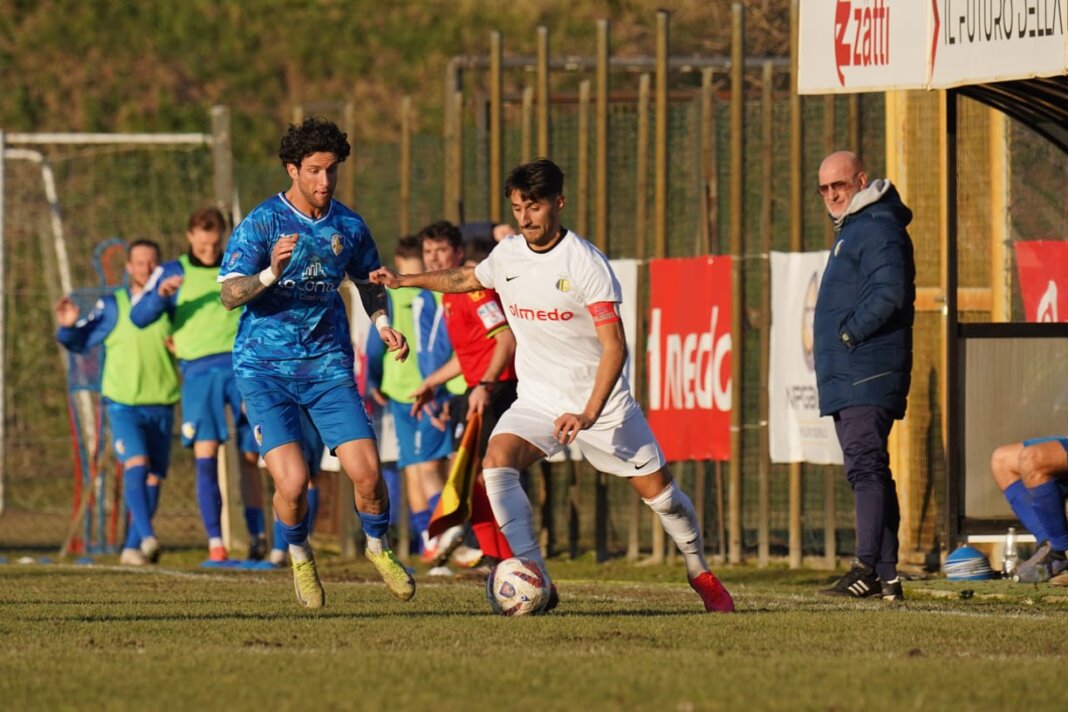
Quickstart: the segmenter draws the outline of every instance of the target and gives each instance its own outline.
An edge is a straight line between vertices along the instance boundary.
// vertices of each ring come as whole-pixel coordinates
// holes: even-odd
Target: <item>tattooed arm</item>
[[[223,304],[228,310],[232,310],[251,301],[272,286],[285,269],[290,260],[298,238],[298,234],[292,234],[279,239],[272,250],[270,266],[261,273],[247,276],[234,276],[222,282],[220,298]]]
[[[381,268],[370,274],[372,281],[390,288],[405,287],[417,287],[439,292],[450,293],[470,292],[484,288],[475,275],[474,267],[464,266],[457,268],[439,270],[412,275],[400,275],[385,267]]]

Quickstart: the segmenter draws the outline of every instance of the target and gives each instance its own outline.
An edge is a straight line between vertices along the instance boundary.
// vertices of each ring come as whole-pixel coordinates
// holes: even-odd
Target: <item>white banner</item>
[[[802,0],[800,9],[798,87],[800,94],[815,94],[912,89],[941,89],[970,84],[1068,74],[1068,0]]]
[[[813,318],[818,290],[829,251],[799,253],[771,252],[771,316],[769,394],[769,426],[770,458],[773,463],[806,462],[821,464],[841,464],[843,460],[831,417],[820,418],[813,352]]]

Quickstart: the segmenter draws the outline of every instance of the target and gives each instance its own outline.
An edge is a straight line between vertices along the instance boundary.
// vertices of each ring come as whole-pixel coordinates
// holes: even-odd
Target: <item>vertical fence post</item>
[[[717,228],[718,214],[718,189],[716,155],[716,127],[713,82],[714,73],[712,68],[704,68],[702,72],[701,95],[701,117],[700,121],[702,182],[701,201],[701,241],[703,254],[711,254],[718,249],[718,232]]]
[[[356,165],[356,133],[357,129],[355,103],[351,100],[344,103],[342,110],[342,116],[343,130],[346,134],[350,145],[350,154],[347,160],[341,165],[342,181],[345,199],[345,203],[355,211],[357,195],[356,178],[357,174]]]
[[[728,512],[729,544],[728,558],[731,563],[740,563],[742,558],[742,487],[741,464],[743,456],[742,425],[744,421],[742,395],[743,390],[744,290],[743,250],[744,172],[744,30],[743,5],[735,2],[732,6],[731,116],[732,135],[731,142],[730,220],[732,267],[732,339],[731,368],[732,374],[731,457],[729,469]]]
[[[597,38],[596,103],[596,140],[594,241],[598,248],[607,253],[609,249],[608,222],[608,176],[609,80],[610,45],[609,40],[610,24],[608,20],[598,20],[597,25]]]
[[[458,225],[464,221],[464,146],[463,107],[464,99],[462,91],[456,91],[452,97],[453,133],[453,167],[451,179],[454,184],[453,204],[450,211],[452,216],[451,221]]]
[[[6,499],[7,458],[6,437],[6,289],[6,242],[5,227],[6,207],[5,203],[6,171],[5,151],[6,147],[6,133],[0,128],[0,515],[4,511]]]
[[[490,139],[488,188],[489,192],[489,219],[495,223],[501,222],[502,213],[502,53],[502,34],[498,31],[492,31],[490,35],[490,95],[489,128]]]
[[[861,129],[860,110],[861,94],[849,94],[847,101],[847,145],[863,160],[862,134]]]
[[[216,205],[224,214],[230,216],[232,222],[236,222],[236,217],[233,213],[234,197],[232,138],[230,110],[226,105],[216,105],[211,108],[212,148],[212,156],[214,172],[214,194]]]
[[[532,160],[533,121],[535,93],[533,87],[528,86],[523,88],[522,96],[520,130],[521,130],[520,163],[525,164]]]
[[[549,70],[549,39],[548,28],[540,25],[537,29],[537,53],[536,80],[538,121],[537,134],[537,153],[539,157],[550,157],[550,123]]]
[[[774,72],[772,62],[766,61],[762,68],[762,170],[761,193],[761,230],[762,236],[760,282],[760,311],[761,317],[759,342],[760,356],[759,436],[758,503],[758,566],[767,567],[770,562],[770,494],[769,415],[770,334],[771,324],[771,295],[770,254],[772,247],[774,172]]]
[[[790,216],[789,223],[790,251],[799,252],[803,249],[802,168],[802,115],[801,98],[797,91],[799,11],[799,0],[792,0],[790,8],[791,39],[790,44],[791,73],[790,80]],[[800,568],[802,561],[802,537],[801,520],[802,498],[802,472],[800,463],[789,463],[789,488],[788,559],[790,568]]]
[[[589,139],[590,129],[589,125],[590,91],[591,87],[589,80],[582,80],[579,85],[577,154],[578,161],[577,178],[576,222],[578,233],[584,237],[589,237],[589,223],[588,219],[589,205],[589,173],[590,143]]]
[[[836,540],[837,519],[836,514],[836,485],[839,475],[834,467],[825,467],[823,474],[824,550],[824,565],[831,570],[836,566],[837,553]],[[823,155],[828,155],[838,149],[836,137],[836,97],[830,93],[823,98]],[[824,248],[829,249],[833,246],[834,236],[834,224],[829,220],[824,220]],[[855,146],[849,145],[849,150],[856,150]]]
[[[400,164],[398,172],[400,184],[399,189],[399,228],[401,236],[406,236],[410,234],[411,182],[411,96],[404,96],[401,101],[400,116]]]

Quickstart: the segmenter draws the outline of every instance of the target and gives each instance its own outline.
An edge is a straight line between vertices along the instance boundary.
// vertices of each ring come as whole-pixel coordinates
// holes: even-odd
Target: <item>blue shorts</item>
[[[314,477],[321,469],[324,445],[323,441],[319,433],[305,412],[301,409],[300,414],[302,436],[300,440],[302,452],[308,464],[310,475]]]
[[[111,432],[113,449],[120,461],[125,462],[136,457],[148,457],[149,472],[166,478],[171,447],[174,409],[172,405],[153,405],[133,406],[110,402],[107,405],[107,414]]]
[[[1026,447],[1047,442],[1059,442],[1063,449],[1068,453],[1068,437],[1056,436],[1052,436],[1048,437],[1044,437],[1028,439],[1023,441],[1022,444]]]
[[[230,359],[212,360],[207,366],[195,362],[189,367],[183,368],[183,381],[181,391],[182,415],[181,433],[183,445],[187,447],[198,441],[214,441],[222,443],[230,439],[226,415],[226,406],[230,408],[237,432],[238,445],[242,452],[259,452],[247,417],[242,408],[242,398],[236,386]]]
[[[291,442],[302,443],[305,439],[301,421],[302,412],[307,415],[328,447],[333,451],[343,443],[361,439],[374,439],[374,432],[355,384],[351,378],[322,382],[310,382],[281,377],[260,376],[255,378],[236,377],[237,386],[244,400],[260,452],[265,453],[278,446]]]
[[[390,400],[389,407],[393,417],[399,448],[399,457],[396,465],[401,468],[407,466],[446,458],[452,451],[452,438],[448,428],[444,431],[438,430],[425,415],[421,420],[410,414],[411,405]]]

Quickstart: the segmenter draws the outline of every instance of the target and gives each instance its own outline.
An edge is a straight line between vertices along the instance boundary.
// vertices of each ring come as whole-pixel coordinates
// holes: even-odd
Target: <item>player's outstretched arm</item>
[[[458,293],[475,291],[484,288],[475,275],[474,267],[464,266],[463,267],[433,271],[415,275],[408,275],[398,274],[384,266],[369,274],[372,282],[391,288],[406,287],[417,287],[445,293]]]
[[[256,275],[244,276],[233,276],[222,281],[220,298],[223,304],[228,310],[232,310],[253,300],[273,285],[284,272],[290,261],[299,235],[291,234],[278,239],[271,251],[271,264]]]

